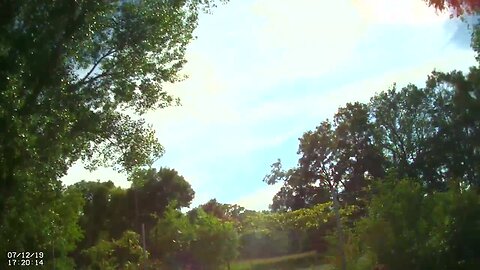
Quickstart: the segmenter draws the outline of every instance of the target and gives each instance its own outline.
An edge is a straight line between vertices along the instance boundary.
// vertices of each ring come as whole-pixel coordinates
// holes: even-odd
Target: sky
[[[165,85],[165,89],[181,100],[182,106],[163,109],[146,113],[145,118],[152,126],[166,151],[163,157],[154,164],[156,168],[167,167],[176,169],[192,186],[195,192],[193,207],[214,198],[223,203],[235,203],[253,210],[266,210],[279,186],[269,186],[261,181],[277,158],[282,160],[284,168],[294,167],[297,161],[298,138],[305,132],[313,129],[322,121],[333,116],[337,109],[349,102],[366,102],[376,93],[386,90],[395,82],[400,87],[410,83],[422,86],[431,71],[467,70],[476,63],[470,44],[470,36],[467,24],[457,19],[449,19],[448,14],[438,14],[421,0],[340,0],[334,1],[312,0],[231,0],[229,4],[219,6],[210,14],[202,14],[195,34],[197,38],[188,47],[186,58],[188,62],[182,73],[189,77],[180,83]],[[61,180],[67,185],[82,180],[113,181],[117,186],[128,187],[127,176],[104,167],[89,173],[78,161]]]

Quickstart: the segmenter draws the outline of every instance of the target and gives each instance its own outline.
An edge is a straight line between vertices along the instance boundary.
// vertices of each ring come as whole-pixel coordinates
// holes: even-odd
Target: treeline
[[[131,177],[132,185],[129,189],[116,188],[112,182],[79,182],[66,188],[65,193],[74,195],[78,198],[77,202],[82,205],[79,214],[78,223],[69,225],[78,232],[77,245],[72,245],[64,259],[57,258],[57,266],[61,264],[79,269],[183,269],[187,267],[194,269],[226,269],[236,259],[262,258],[296,253],[303,249],[293,245],[289,235],[294,232],[298,235],[305,232],[318,229],[333,222],[331,203],[321,204],[311,208],[284,213],[259,212],[248,210],[240,206],[220,203],[213,199],[185,213],[180,208],[189,206],[194,194],[188,182],[173,169],[161,168],[136,171]],[[354,209],[341,209],[344,216],[350,215]],[[302,248],[311,250],[312,246]]]
[[[237,236],[232,223],[216,218],[206,205],[194,209],[185,214],[179,210],[183,207],[188,207],[194,195],[189,183],[173,169],[161,168],[136,171],[132,176],[132,185],[129,189],[116,188],[112,182],[80,182],[68,187],[67,191],[80,195],[84,202],[78,224],[84,236],[70,253],[77,269],[147,269],[176,269],[188,266],[198,269],[215,269],[234,259],[237,253]],[[212,213],[207,215],[203,208]]]
[[[346,257],[348,269],[371,269],[377,264],[384,264],[390,269],[478,269],[480,265],[479,249],[480,231],[480,69],[472,66],[467,74],[456,71],[446,73],[435,71],[428,76],[425,87],[409,85],[401,89],[392,88],[377,94],[367,103],[349,103],[338,109],[332,120],[325,120],[313,130],[305,132],[299,140],[298,165],[285,171],[280,161],[273,164],[271,173],[263,180],[269,184],[284,183],[281,189],[273,199],[271,209],[276,212],[288,212],[308,208],[337,199],[343,207],[352,206],[356,209],[343,224],[341,232],[346,238],[339,243],[346,246],[338,250],[338,239],[331,235],[340,232],[332,227],[320,232],[307,234],[309,239],[320,233],[325,242],[336,242],[328,245],[336,265],[342,270],[342,259]],[[331,196],[338,191],[338,198]]]

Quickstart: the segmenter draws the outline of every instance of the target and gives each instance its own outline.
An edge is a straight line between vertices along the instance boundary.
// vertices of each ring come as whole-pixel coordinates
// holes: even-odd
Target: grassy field
[[[331,270],[331,267],[322,263],[320,258],[315,251],[303,253],[270,258],[260,259],[244,260],[238,261],[232,264],[231,270]]]

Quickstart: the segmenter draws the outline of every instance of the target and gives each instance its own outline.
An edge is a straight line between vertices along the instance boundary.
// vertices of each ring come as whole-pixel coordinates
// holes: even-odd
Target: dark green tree
[[[75,260],[78,267],[85,266],[86,258],[82,255],[82,251],[95,245],[101,240],[108,241],[113,238],[118,238],[128,227],[123,226],[119,228],[121,224],[115,223],[115,219],[129,215],[129,209],[132,214],[132,209],[124,208],[119,216],[112,216],[112,202],[114,189],[116,189],[112,181],[104,182],[91,182],[81,181],[69,187],[70,190],[74,190],[81,194],[84,201],[84,205],[78,223],[82,229],[84,235],[83,239],[79,242],[75,251],[72,255]],[[117,232],[117,228],[121,229],[120,235],[111,231]],[[122,200],[126,200],[126,196],[123,196]]]
[[[84,232],[84,237],[72,254],[78,267],[86,267],[89,259],[84,256],[84,250],[96,245],[102,240],[107,241],[120,238],[125,231],[130,230],[142,235],[142,223],[145,228],[145,234],[155,226],[158,217],[161,217],[169,204],[175,205],[177,208],[189,206],[194,194],[188,182],[173,169],[161,168],[157,173],[157,169],[137,170],[131,175],[132,187],[126,190],[114,186],[112,182],[88,182],[82,181],[69,187],[83,196],[85,203],[78,223]],[[152,249],[153,243],[147,238],[147,248],[151,253],[153,258],[158,254]]]
[[[355,201],[360,195],[361,190],[365,185],[366,173],[373,177],[381,177],[384,172],[384,159],[381,149],[377,146],[378,132],[369,117],[368,107],[364,104],[354,103],[339,109],[332,124],[329,120],[323,122],[313,131],[305,132],[300,140],[298,153],[300,157],[297,167],[286,171],[282,169],[280,161],[273,164],[271,173],[263,180],[269,184],[273,184],[279,181],[283,181],[284,185],[273,200],[272,209],[277,210],[295,210],[329,201],[333,190],[340,189],[343,193],[343,200]]]
[[[441,175],[443,179],[455,178],[460,179],[477,188],[480,186],[480,116],[480,94],[478,87],[480,80],[480,70],[476,67],[472,67],[468,74],[464,75],[462,72],[454,71],[447,73],[433,72],[427,83],[427,89],[444,89],[445,94],[437,102],[437,110],[434,124],[437,131],[435,135],[427,142],[429,151],[426,154],[425,163],[436,170],[437,175]],[[445,111],[442,116],[441,110]]]
[[[161,217],[168,205],[174,202],[177,209],[189,206],[194,196],[194,192],[190,185],[183,176],[179,175],[176,170],[167,168],[160,168],[158,171],[153,169],[138,170],[131,175],[132,186],[127,192],[134,200],[132,205],[136,214],[135,221],[133,227],[140,232],[142,222],[149,230],[156,222],[156,217]]]
[[[435,119],[448,117],[448,113],[446,110],[446,102],[441,100],[448,99],[449,92],[437,92],[432,89],[422,89],[410,84],[398,91],[395,85],[390,89],[380,93],[372,98],[369,105],[372,119],[374,119],[374,124],[379,132],[377,143],[382,150],[388,162],[387,167],[395,169],[400,177],[415,177],[419,175],[419,165],[425,156],[429,146],[427,142],[429,138],[433,138],[438,130]]]

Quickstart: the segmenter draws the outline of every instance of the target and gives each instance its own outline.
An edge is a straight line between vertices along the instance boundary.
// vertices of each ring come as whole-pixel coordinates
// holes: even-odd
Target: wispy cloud
[[[202,16],[197,32],[198,38],[189,47],[187,56],[188,62],[183,72],[190,77],[186,81],[172,85],[165,85],[165,89],[182,100],[182,106],[158,110],[147,114],[146,119],[157,132],[157,136],[166,149],[166,155],[155,165],[175,168],[191,183],[196,192],[195,205],[214,197],[230,202],[241,202],[254,209],[265,209],[278,187],[265,187],[261,180],[276,157],[289,157],[293,166],[298,137],[326,118],[331,118],[338,107],[352,101],[367,101],[376,92],[388,89],[394,81],[400,86],[411,82],[421,85],[434,67],[446,71],[475,64],[472,51],[447,46],[451,31],[443,27],[449,15],[437,15],[420,0],[390,1],[363,0],[341,1],[286,0],[281,2],[274,0],[253,1],[241,0],[220,7],[211,15]],[[107,168],[91,174],[75,165],[63,180],[67,183],[83,179],[114,180],[124,186],[128,185],[125,175],[116,174]]]

